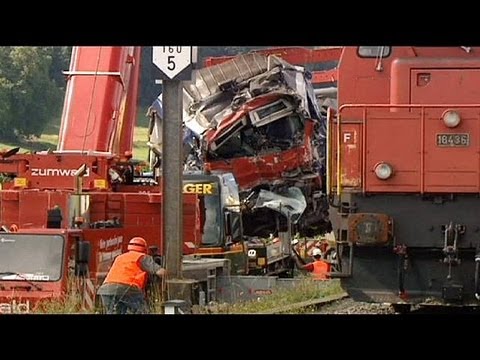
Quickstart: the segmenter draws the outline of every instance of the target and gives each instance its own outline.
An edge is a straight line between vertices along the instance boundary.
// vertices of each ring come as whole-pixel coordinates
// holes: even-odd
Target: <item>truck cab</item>
[[[38,310],[48,312],[49,302],[64,300],[65,289],[73,290],[83,284],[90,270],[88,266],[90,259],[90,243],[83,241],[83,234],[79,230],[53,229],[45,229],[42,231],[0,232],[0,313],[27,313]],[[93,302],[94,293],[85,293],[79,292],[85,302]]]

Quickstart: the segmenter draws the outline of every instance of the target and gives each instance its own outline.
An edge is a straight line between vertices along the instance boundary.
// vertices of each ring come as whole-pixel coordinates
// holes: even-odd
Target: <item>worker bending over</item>
[[[154,261],[153,257],[147,254],[147,243],[142,237],[133,237],[128,244],[127,252],[116,257],[102,285],[97,292],[101,297],[106,314],[145,313],[149,312],[145,297],[145,288],[147,281],[147,274],[156,275],[160,277],[164,277],[167,271]]]

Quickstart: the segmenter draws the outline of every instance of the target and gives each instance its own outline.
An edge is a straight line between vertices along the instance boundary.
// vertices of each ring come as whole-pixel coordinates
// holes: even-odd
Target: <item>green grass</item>
[[[82,301],[80,293],[77,289],[76,284],[76,280],[73,276],[73,278],[69,278],[68,287],[67,291],[62,297],[42,300],[38,307],[32,313],[39,314],[72,314],[91,313],[95,313],[95,310],[88,310],[82,307]]]
[[[13,148],[19,146],[20,148],[20,153],[39,151],[51,149],[52,150],[56,150],[58,140],[58,136],[60,128],[60,119],[56,119],[48,124],[42,135],[40,137],[29,140],[23,139],[7,142],[0,140],[0,150]],[[134,132],[133,157],[140,160],[146,160],[148,155],[148,149],[147,145],[148,137],[148,119],[145,115],[146,111],[143,109],[139,109],[137,121],[138,127],[137,125]]]
[[[321,282],[312,280],[310,277],[306,277],[293,288],[288,288],[280,289],[272,294],[260,297],[255,300],[240,302],[232,304],[223,304],[198,310],[198,312],[203,313],[232,314],[253,314],[267,312],[280,307],[306,301],[320,299],[329,296],[340,294],[344,292],[339,281],[335,280]],[[315,310],[311,306],[305,308],[292,310],[284,313],[297,314],[308,313]]]
[[[20,147],[20,153],[38,151],[46,150],[50,149],[55,150],[57,145],[58,139],[58,132],[59,126],[57,125],[57,129],[55,134],[55,125],[49,125],[48,128],[41,137],[37,138],[29,139],[19,139],[12,141],[0,141],[0,149],[8,149],[16,147]]]
[[[133,152],[133,158],[141,160],[147,160],[149,150],[147,145],[148,137],[148,127],[143,127],[137,126],[134,133]]]

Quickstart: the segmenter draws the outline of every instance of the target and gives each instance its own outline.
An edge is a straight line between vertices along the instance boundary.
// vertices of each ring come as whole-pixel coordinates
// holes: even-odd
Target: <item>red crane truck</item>
[[[140,59],[140,47],[73,47],[70,69],[66,73],[68,81],[57,150],[20,155],[17,148],[0,154],[0,171],[6,179],[0,192],[0,312],[31,312],[42,300],[60,298],[65,295],[70,282],[75,284],[82,297],[84,306],[92,308],[95,303],[95,290],[100,284],[115,256],[124,251],[129,239],[134,236],[142,236],[163,255],[163,243],[161,233],[161,216],[162,196],[159,184],[161,179],[142,176],[137,173],[132,158],[133,133],[136,117]],[[184,254],[220,259],[206,264],[195,277],[205,287],[212,272],[229,271],[235,274],[262,273],[278,273],[291,269],[289,229],[276,227],[262,230],[272,232],[284,241],[265,242],[254,236],[245,241],[244,208],[248,202],[242,197],[244,189],[256,187],[256,194],[260,193],[258,185],[267,182],[272,183],[285,176],[291,178],[285,185],[301,182],[317,189],[311,191],[319,200],[323,184],[319,171],[311,168],[319,160],[316,156],[314,129],[321,122],[304,95],[294,99],[304,100],[302,107],[292,101],[292,96],[266,92],[264,97],[248,99],[238,109],[238,114],[229,118],[231,124],[251,124],[250,111],[279,102],[289,110],[280,116],[296,116],[292,124],[297,124],[295,144],[260,153],[243,162],[224,158],[219,162],[211,161],[207,167],[186,173],[184,179]],[[221,126],[208,136],[209,144],[221,148],[220,137],[232,127]],[[241,167],[249,162],[260,165],[244,178]],[[272,165],[284,162],[292,164],[291,169]],[[252,255],[257,243],[265,253]],[[210,67],[210,72],[222,68],[220,64]],[[272,68],[261,68],[258,75]],[[294,74],[304,75],[300,68]],[[263,196],[264,203],[268,203],[268,196]],[[199,258],[193,267],[198,270]],[[188,260],[183,269],[188,272]],[[246,119],[237,122],[239,116]],[[319,214],[324,210],[316,207]],[[229,264],[221,259],[230,259]]]

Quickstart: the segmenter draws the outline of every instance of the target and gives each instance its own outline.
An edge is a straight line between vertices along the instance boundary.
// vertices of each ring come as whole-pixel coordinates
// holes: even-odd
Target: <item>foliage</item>
[[[46,299],[41,301],[33,312],[37,314],[70,314],[89,313],[93,313],[95,310],[88,310],[82,307],[82,302],[81,293],[78,289],[78,285],[74,276],[70,276],[68,280],[68,285],[67,292],[63,296],[56,298]]]
[[[0,140],[10,143],[14,141],[20,142],[30,138],[40,136],[45,130],[49,123],[59,122],[62,109],[66,80],[62,72],[69,68],[72,47],[62,46],[32,47],[19,47],[5,46],[0,48]],[[152,64],[152,46],[142,47],[140,90],[140,106],[142,110],[148,107],[161,92],[161,85],[155,84],[155,80],[159,78],[159,70]],[[212,56],[233,55],[247,52],[260,47],[230,46],[226,47],[212,46],[210,47],[198,47],[198,61],[200,67],[204,62],[205,58]]]
[[[281,307],[311,300],[315,300],[334,295],[340,294],[344,292],[338,280],[334,280],[322,282],[314,281],[309,277],[305,277],[304,279],[291,288],[284,288],[276,290],[273,294],[260,297],[255,300],[234,303],[232,304],[214,304],[203,307],[196,305],[192,309],[194,314],[253,314],[267,312]],[[42,301],[41,303],[33,313],[40,314],[71,314],[92,313],[101,314],[101,309],[86,310],[81,305],[81,300],[80,293],[75,285],[75,279],[69,281],[69,289],[63,297]],[[159,288],[154,287],[149,294],[149,305],[151,314],[163,314],[163,298],[162,293]],[[284,313],[297,314],[315,311],[315,307],[307,307],[299,309],[293,309]]]
[[[260,297],[255,300],[246,301],[229,304],[216,304],[200,309],[196,309],[196,313],[240,314],[253,314],[267,312],[281,307],[311,300],[320,299],[329,296],[340,294],[344,292],[338,280],[333,280],[321,282],[312,280],[309,276],[305,276],[304,279],[291,288],[285,288],[277,290],[273,294]],[[305,313],[313,310],[308,307],[289,311],[286,313]]]
[[[54,80],[55,83],[60,89],[65,90],[66,84],[65,75],[64,77],[63,71],[69,69],[72,47],[60,46],[53,46],[45,49],[51,56],[51,65],[49,70],[49,74],[50,78]]]
[[[227,313],[241,314],[244,313],[258,313],[271,310],[278,307],[305,301],[317,299],[343,292],[339,282],[334,280],[330,281],[322,282],[315,281],[308,277],[304,278],[306,279],[296,286],[290,289],[283,289],[273,293],[272,295],[264,296],[254,301],[242,302],[233,304],[227,311]]]
[[[10,140],[16,138],[27,138],[33,136],[40,136],[48,122],[61,111],[63,97],[64,83],[60,78],[61,71],[59,67],[65,66],[69,52],[68,48],[52,47],[8,47],[0,47],[0,131],[2,139]]]

